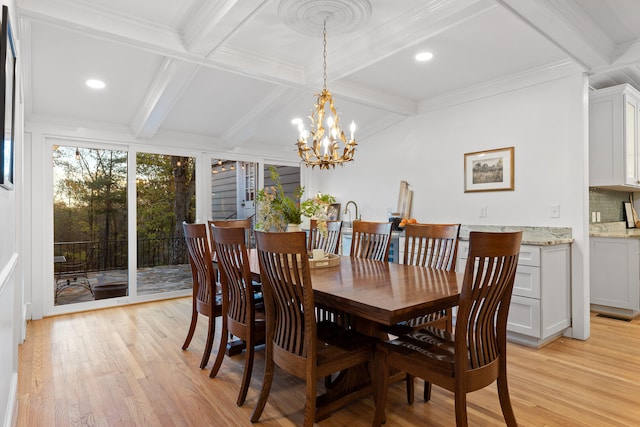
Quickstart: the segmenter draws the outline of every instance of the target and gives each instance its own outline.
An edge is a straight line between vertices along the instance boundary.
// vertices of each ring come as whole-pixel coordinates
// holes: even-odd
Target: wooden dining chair
[[[454,271],[456,266],[458,241],[460,224],[406,224],[405,229],[405,238],[403,264],[420,266],[449,271]],[[404,335],[427,325],[435,326],[452,332],[452,308],[448,308],[431,313],[385,328],[386,332],[390,333],[396,336]],[[412,405],[414,398],[413,376],[407,375],[407,402]],[[425,401],[429,400],[431,384],[426,381],[423,394]]]
[[[516,426],[517,422],[510,402],[507,379],[506,344],[506,326],[520,248],[522,231],[510,233],[493,233],[471,232],[469,238],[469,254],[466,265],[456,318],[455,334],[430,325],[390,341],[378,343],[376,357],[377,380],[376,397],[376,410],[373,425],[380,426],[385,417],[384,413],[390,369],[395,368],[438,385],[454,393],[456,426],[467,426],[466,394],[485,387],[497,380],[499,398],[504,418],[508,426]]]
[[[460,224],[407,224],[405,228],[405,238],[403,264],[420,266],[448,271],[455,271],[457,256],[458,240],[460,228]],[[393,327],[389,332],[395,335],[400,335],[427,324],[438,326],[452,333],[452,323],[451,308],[415,318]]]
[[[212,226],[223,227],[242,227],[245,231],[245,243],[247,248],[252,247],[252,220],[249,218],[245,219],[237,219],[215,220],[208,220],[209,233]],[[213,241],[211,241],[211,247],[214,247]],[[214,236],[210,235],[211,239]]]
[[[387,261],[389,255],[392,223],[388,222],[378,222],[354,221],[352,227],[353,233],[350,254],[351,257],[365,258],[380,261]]]
[[[363,364],[371,360],[375,339],[344,328],[332,322],[317,322],[315,316],[315,305],[307,255],[306,236],[305,232],[294,232],[274,233],[256,232],[257,248],[267,315],[267,330],[264,379],[260,395],[251,419],[252,423],[258,421],[269,397],[275,365],[292,375],[306,380],[306,399],[304,413],[304,426],[312,426],[315,419],[320,419],[354,397],[351,395],[343,395],[326,407],[316,408],[318,380],[337,372]]]
[[[215,318],[222,315],[222,295],[216,283],[216,274],[213,267],[211,252],[207,235],[207,224],[188,224],[183,221],[183,227],[189,258],[192,273],[193,291],[192,314],[189,330],[182,349],[186,350],[190,344],[194,334],[199,314],[208,317],[207,337],[204,351],[200,366],[201,370],[205,368],[209,360],[214,339],[215,329]]]
[[[311,218],[310,223],[308,241],[308,251],[312,251],[314,249],[323,249],[325,253],[335,254],[339,254],[340,241],[341,237],[342,221],[337,220],[333,221],[326,221],[326,235],[322,233],[322,231],[318,229],[318,221]]]
[[[229,334],[233,335],[246,343],[245,366],[237,403],[238,407],[244,403],[250,383],[254,358],[254,353],[256,344],[264,343],[266,327],[264,313],[256,311],[256,300],[253,288],[252,277],[246,245],[245,229],[241,227],[222,227],[214,226],[211,231],[214,239],[221,279],[223,316],[222,323],[222,329],[218,352],[210,374],[212,378],[216,376],[223,361],[228,340]]]

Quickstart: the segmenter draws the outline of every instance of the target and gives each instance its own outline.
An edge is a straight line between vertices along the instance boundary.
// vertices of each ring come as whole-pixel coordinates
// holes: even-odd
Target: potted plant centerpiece
[[[322,233],[326,233],[326,210],[330,203],[336,202],[332,195],[318,193],[315,197],[300,202],[305,189],[301,185],[295,189],[293,198],[286,195],[282,186],[279,175],[274,167],[270,167],[271,178],[275,185],[258,191],[256,198],[257,205],[256,222],[256,229],[264,231],[300,231],[300,224],[302,224],[303,217],[314,218],[318,220],[318,227]]]

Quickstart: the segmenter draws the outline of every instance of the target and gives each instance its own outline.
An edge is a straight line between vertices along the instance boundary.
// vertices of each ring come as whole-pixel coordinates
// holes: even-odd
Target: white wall
[[[20,244],[18,231],[21,226],[21,188],[23,184],[22,175],[22,148],[23,144],[22,133],[22,106],[17,104],[15,114],[15,163],[14,190],[10,191],[0,187],[0,423],[5,426],[11,426],[16,406],[18,359],[17,349],[22,337],[23,328],[22,321],[22,265],[20,257]],[[13,1],[4,1],[1,3],[9,6],[9,13],[14,37],[19,39],[16,14]],[[17,57],[16,96],[18,100],[23,99],[20,95],[21,89],[19,40],[16,40]]]
[[[520,88],[510,86],[489,96],[460,98],[458,104],[449,99],[445,108],[437,109],[410,118],[369,139],[360,141],[354,163],[331,171],[314,171],[310,173],[309,186],[312,194],[318,191],[335,195],[343,208],[348,199],[357,201],[362,219],[387,221],[388,208],[396,209],[400,180],[407,181],[414,193],[412,215],[420,222],[457,222],[469,224],[571,227],[575,241],[572,246],[573,302],[573,335],[578,338],[587,338],[589,334],[588,233],[587,215],[588,205],[586,105],[586,81],[580,70],[570,67],[558,76],[557,70],[548,73],[551,80],[523,81]],[[515,191],[464,193],[464,153],[507,147],[515,146]],[[550,205],[560,205],[560,218],[550,218]],[[478,216],[483,205],[487,208],[486,218]]]

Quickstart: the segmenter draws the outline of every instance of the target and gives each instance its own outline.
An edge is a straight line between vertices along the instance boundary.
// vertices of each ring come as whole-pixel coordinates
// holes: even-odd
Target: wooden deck
[[[177,299],[47,318],[29,323],[26,342],[19,349],[18,426],[213,426],[247,426],[260,389],[264,363],[262,350],[257,350],[253,377],[245,405],[238,408],[235,403],[244,362],[243,355],[225,359],[217,378],[208,378],[212,360],[205,371],[198,368],[205,337],[205,318],[201,318],[190,349],[184,352],[180,349],[186,334],[191,304],[190,298]],[[592,316],[592,336],[587,342],[563,338],[537,350],[510,343],[508,349],[509,382],[514,410],[520,426],[637,426],[640,419],[640,319],[629,322]],[[434,386],[431,403],[422,402],[422,381],[416,381],[416,404],[406,405],[404,383],[391,385],[387,406],[388,426],[454,426],[453,395]],[[303,422],[304,383],[277,370],[270,398],[259,424],[265,426],[297,426]],[[468,395],[469,421],[471,426],[504,425],[495,385]],[[362,398],[322,421],[320,426],[369,426],[374,415],[372,398]]]

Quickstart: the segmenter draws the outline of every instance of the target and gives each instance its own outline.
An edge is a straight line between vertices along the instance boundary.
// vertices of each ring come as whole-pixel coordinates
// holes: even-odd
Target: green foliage
[[[300,186],[296,188],[293,199],[286,195],[280,180],[280,176],[273,166],[269,168],[271,178],[275,185],[258,191],[256,199],[258,206],[256,219],[256,229],[270,231],[285,231],[288,224],[301,224],[303,216],[310,218],[313,217],[319,218],[325,225],[323,216],[329,204],[335,202],[335,198],[331,195],[318,193],[314,198],[308,199],[301,203],[300,200],[304,193],[304,187]]]

